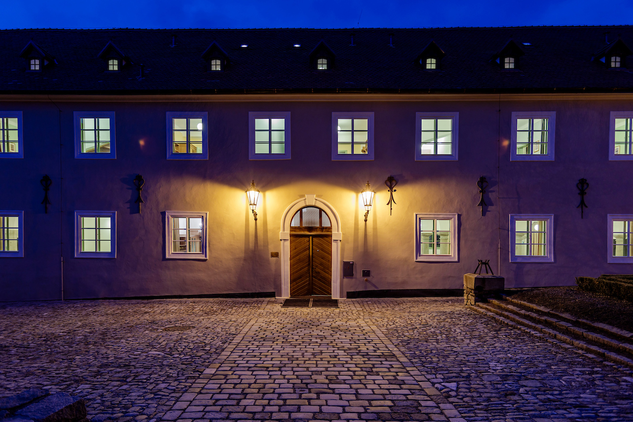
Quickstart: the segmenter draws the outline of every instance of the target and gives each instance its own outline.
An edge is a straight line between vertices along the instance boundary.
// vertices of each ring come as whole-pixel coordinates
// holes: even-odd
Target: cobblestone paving
[[[453,422],[472,421],[633,421],[633,371],[564,346],[553,344],[480,315],[464,307],[458,299],[418,299],[344,300],[340,309],[282,308],[272,299],[225,300],[221,299],[0,304],[0,397],[29,388],[44,388],[85,397],[91,420],[175,420],[184,421],[239,420],[446,420]]]

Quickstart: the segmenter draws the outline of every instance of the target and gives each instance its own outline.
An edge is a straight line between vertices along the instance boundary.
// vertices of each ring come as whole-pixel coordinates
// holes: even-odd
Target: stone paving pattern
[[[100,301],[0,304],[0,398],[28,388],[43,388],[85,398],[91,421],[173,420],[188,421],[236,420],[446,420],[451,422],[474,421],[633,421],[633,371],[565,346],[554,344],[471,311],[455,298],[344,300],[339,309],[283,308],[273,299],[194,299],[138,301]],[[185,331],[162,331],[169,326],[194,327]]]

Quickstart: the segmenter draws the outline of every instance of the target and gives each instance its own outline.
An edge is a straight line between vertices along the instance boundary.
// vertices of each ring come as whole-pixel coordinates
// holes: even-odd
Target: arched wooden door
[[[331,223],[326,213],[321,209],[314,207],[306,207],[299,210],[293,217],[290,229],[290,297],[323,295],[330,296],[332,291],[332,275],[331,271],[332,265],[332,234]]]

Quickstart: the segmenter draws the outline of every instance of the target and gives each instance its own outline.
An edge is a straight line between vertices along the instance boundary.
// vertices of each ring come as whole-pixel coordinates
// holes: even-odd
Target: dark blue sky
[[[633,23],[633,0],[546,0],[514,1],[472,0],[337,0],[273,0],[269,1],[247,0],[224,1],[206,0],[48,0],[3,1],[0,17],[0,29],[17,28],[112,28],[123,27],[146,28],[226,28],[306,27],[323,28],[370,27],[431,27],[476,26],[569,25],[613,25]]]

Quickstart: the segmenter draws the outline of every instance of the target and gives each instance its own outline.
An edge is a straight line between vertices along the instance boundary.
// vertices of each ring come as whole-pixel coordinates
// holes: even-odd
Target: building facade
[[[160,296],[219,295],[331,296],[341,298],[375,294],[453,292],[461,288],[463,274],[473,271],[480,260],[489,260],[492,271],[505,277],[507,287],[574,285],[575,277],[632,272],[633,177],[633,75],[629,69],[633,27],[590,27],[313,30],[1,30],[3,62],[0,67],[0,301]],[[251,207],[247,193],[253,182],[260,195]],[[363,201],[363,190],[375,194],[368,213]]]

